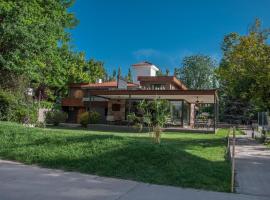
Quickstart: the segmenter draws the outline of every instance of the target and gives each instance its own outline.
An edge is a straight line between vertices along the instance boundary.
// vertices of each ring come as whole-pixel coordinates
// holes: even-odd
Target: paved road
[[[270,149],[263,145],[256,142],[255,140],[251,139],[251,131],[248,131],[247,136],[237,136],[236,145],[236,177],[237,185],[236,189],[237,193],[245,194],[249,194],[263,196],[270,198]]]
[[[185,189],[177,187],[162,186],[146,184],[132,181],[101,177],[71,172],[64,172],[60,170],[56,170],[41,168],[34,166],[28,166],[13,162],[0,160],[0,200],[66,200],[121,200],[125,199],[132,200],[162,200],[166,199],[171,200],[230,200],[269,200],[269,198],[238,194],[212,192],[190,189]]]

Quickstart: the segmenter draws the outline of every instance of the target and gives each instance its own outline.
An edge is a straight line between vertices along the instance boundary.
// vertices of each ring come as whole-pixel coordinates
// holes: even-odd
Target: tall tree
[[[166,76],[169,76],[170,71],[169,70],[167,67],[166,72]]]
[[[261,22],[257,19],[253,25],[251,26],[248,34],[243,36],[236,33],[232,33],[226,36],[225,36],[222,47],[223,52],[223,56],[218,73],[223,91],[224,98],[233,100],[236,99],[246,106],[248,108],[257,107],[258,110],[270,110],[270,45],[266,42],[269,39],[270,29],[261,29]]]
[[[126,81],[128,82],[132,82],[132,73],[130,67],[128,70],[128,73],[126,77]]]
[[[211,57],[203,55],[195,55],[191,56],[188,56],[183,59],[182,66],[179,70],[179,78],[185,83],[188,88],[193,89],[207,89],[214,88],[216,85],[215,70],[216,66],[215,62],[211,59]]]
[[[117,74],[115,69],[113,69],[112,75],[110,79],[111,80],[115,81],[116,79]]]
[[[179,80],[180,78],[180,69],[178,68],[174,68],[174,76],[178,78]]]
[[[120,79],[122,75],[121,68],[122,67],[118,67],[117,79]]]
[[[38,82],[43,76],[43,71],[57,72],[62,70],[62,59],[61,50],[64,45],[68,43],[69,39],[69,33],[64,31],[75,26],[77,22],[73,14],[70,13],[66,10],[71,6],[72,1],[53,0],[43,1],[35,0],[27,2],[23,0],[12,1],[10,0],[4,0],[0,2],[0,67],[1,73],[10,73],[14,75],[20,76],[22,75],[30,79]]]
[[[59,92],[65,90],[67,83],[74,82],[93,82],[98,77],[102,76],[103,70],[103,65],[99,62],[91,60],[87,62],[83,53],[77,53],[73,52],[69,44],[70,40],[70,35],[67,30],[75,27],[77,21],[73,14],[68,11],[74,0],[46,0],[48,1],[33,0],[29,1],[19,0],[14,1],[10,0],[2,0],[0,3],[0,77],[1,75],[0,88],[15,88],[18,84],[19,80],[27,80],[31,86],[37,88],[41,86],[49,89],[51,94],[59,94]]]
[[[84,72],[87,72],[88,75],[85,81],[90,82],[94,82],[98,79],[102,79],[105,78],[105,71],[103,62],[97,61],[93,60],[95,59],[90,59],[87,63],[85,67],[84,68]]]

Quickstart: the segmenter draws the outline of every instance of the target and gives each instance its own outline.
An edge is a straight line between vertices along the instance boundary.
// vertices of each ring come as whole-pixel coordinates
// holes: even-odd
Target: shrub
[[[35,123],[37,120],[37,108],[30,99],[24,99],[26,98],[15,93],[9,92],[11,91],[0,90],[0,120],[7,121],[24,122],[31,123]]]
[[[83,112],[85,113],[81,113],[79,117],[79,122],[82,126],[86,128],[89,122],[89,112]]]
[[[95,111],[90,111],[92,112],[85,112],[81,114],[80,114],[79,118],[79,122],[82,126],[86,128],[88,124],[95,124],[99,122],[101,117],[99,113]]]
[[[169,101],[165,100],[163,100],[157,99],[159,100],[151,101],[150,101],[141,100],[137,106],[138,113],[130,114],[128,117],[129,121],[133,122],[138,128],[139,126],[139,130],[142,131],[144,125],[148,125],[149,131],[151,130],[153,131],[153,135],[156,143],[160,143],[160,141],[162,130],[167,120],[170,115],[170,106]]]
[[[64,112],[59,110],[51,110],[53,111],[48,111],[46,114],[45,119],[46,123],[55,125],[56,126],[60,124],[58,123],[62,123],[66,121],[67,117],[67,113]]]
[[[91,124],[95,124],[99,122],[101,118],[100,114],[98,112],[94,111],[93,111],[89,113],[89,123]]]

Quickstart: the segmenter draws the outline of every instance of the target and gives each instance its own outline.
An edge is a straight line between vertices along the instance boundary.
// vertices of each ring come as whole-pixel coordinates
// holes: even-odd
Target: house
[[[196,113],[200,105],[212,105],[213,111],[211,122],[208,126],[211,126],[215,131],[218,112],[218,99],[216,90],[190,90],[179,80],[173,76],[157,76],[158,67],[149,62],[143,62],[132,65],[134,75],[133,79],[133,83],[127,83],[119,78],[118,81],[103,82],[100,80],[95,83],[89,83],[73,84],[69,85],[69,93],[68,97],[62,100],[62,109],[68,113],[68,122],[78,123],[80,113],[90,110],[94,110],[101,115],[100,123],[117,122],[123,124],[125,124],[127,120],[127,115],[131,112],[136,112],[136,105],[138,101],[144,99],[148,100],[161,99],[166,99],[170,101],[171,116],[168,122],[170,126],[193,128],[197,126]]]

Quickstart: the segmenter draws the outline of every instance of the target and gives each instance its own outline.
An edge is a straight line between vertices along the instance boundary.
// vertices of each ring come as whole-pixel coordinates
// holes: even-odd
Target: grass
[[[27,128],[15,123],[4,122],[0,122],[0,158],[15,160],[28,164],[37,164],[41,166],[61,169],[105,176],[127,179],[157,184],[197,188],[218,191],[224,191],[228,192],[230,189],[230,163],[226,159],[226,130],[221,130],[216,134],[172,133],[163,133],[160,145],[154,144],[147,134],[118,133],[112,132],[104,132],[80,130],[72,130],[57,128]]]

